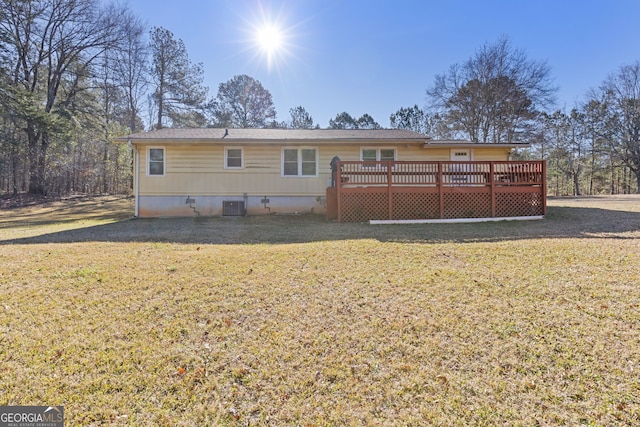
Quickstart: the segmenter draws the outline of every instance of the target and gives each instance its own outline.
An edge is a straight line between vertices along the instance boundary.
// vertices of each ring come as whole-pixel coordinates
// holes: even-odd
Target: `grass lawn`
[[[521,425],[640,425],[640,197],[634,196],[550,199],[548,216],[540,221],[463,224],[384,225],[332,223],[321,217],[287,216],[232,218],[133,219],[131,198],[88,198],[0,210],[0,405],[64,405],[66,425],[289,425],[293,426],[366,425],[414,426]]]

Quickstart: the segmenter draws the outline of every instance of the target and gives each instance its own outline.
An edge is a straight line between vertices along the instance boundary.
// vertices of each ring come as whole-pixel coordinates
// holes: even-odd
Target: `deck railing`
[[[332,182],[334,188],[327,191],[328,200],[335,197],[335,214],[329,209],[329,215],[341,221],[364,221],[372,219],[401,219],[502,217],[544,215],[546,211],[545,161],[519,161],[455,162],[451,161],[433,162],[407,161],[337,161],[334,168]]]

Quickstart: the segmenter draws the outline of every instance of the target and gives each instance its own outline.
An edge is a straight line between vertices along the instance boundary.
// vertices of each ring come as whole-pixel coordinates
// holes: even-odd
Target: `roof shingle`
[[[322,129],[242,129],[232,128],[228,129],[220,128],[174,129],[165,128],[148,132],[133,134],[117,138],[121,141],[134,140],[250,140],[357,140],[361,139],[370,140],[386,140],[390,139],[401,140],[425,141],[428,137],[412,131],[399,129],[388,129],[366,130],[362,129],[352,130]]]
[[[184,142],[193,143],[216,144],[256,144],[285,142],[293,144],[302,144],[311,142],[315,144],[356,143],[364,142],[378,145],[388,143],[422,144],[433,147],[475,147],[479,146],[526,147],[530,144],[523,143],[480,143],[463,140],[436,140],[424,135],[409,130],[399,129],[353,129],[349,130],[335,129],[259,129],[251,128],[247,129],[233,128],[182,128],[178,129],[167,128],[114,138],[116,142],[150,143],[154,142],[174,144],[179,144]]]

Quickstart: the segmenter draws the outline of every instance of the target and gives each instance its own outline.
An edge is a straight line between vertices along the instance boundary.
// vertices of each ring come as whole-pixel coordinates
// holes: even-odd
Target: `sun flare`
[[[267,61],[267,65],[270,69],[278,60],[278,58],[284,57],[286,49],[286,35],[284,30],[276,24],[272,23],[263,23],[261,26],[255,29],[255,44]]]
[[[269,54],[273,54],[281,48],[283,43],[283,34],[282,30],[277,27],[270,25],[265,25],[257,30],[256,36],[256,40],[261,49]]]
[[[243,18],[246,25],[244,30],[245,36],[244,40],[246,51],[250,52],[253,59],[266,65],[269,71],[280,71],[288,66],[287,61],[295,56],[295,51],[300,47],[295,43],[299,42],[301,23],[292,23],[290,14],[291,10],[285,10],[276,11],[259,8],[253,15]]]

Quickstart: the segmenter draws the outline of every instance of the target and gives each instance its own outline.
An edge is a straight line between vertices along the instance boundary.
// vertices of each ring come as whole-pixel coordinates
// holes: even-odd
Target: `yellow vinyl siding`
[[[462,150],[470,150],[472,161],[499,161],[508,160],[511,149],[508,147],[474,148],[465,148]],[[415,159],[406,159],[399,156],[399,160],[440,161],[451,161],[451,147],[442,148],[438,147],[432,148],[428,147],[423,149],[422,149]]]
[[[288,144],[286,141],[280,144],[258,145],[237,145],[244,149],[244,167],[239,169],[224,169],[224,144],[147,144],[165,149],[166,171],[165,176],[147,176],[147,145],[138,144],[139,160],[139,194],[145,196],[170,196],[227,195],[234,196],[251,195],[324,196],[331,177],[330,164],[332,158],[336,155],[343,161],[360,161],[360,149],[373,145],[365,141],[355,144],[322,144],[314,145],[312,141]],[[302,146],[317,148],[317,177],[282,177],[282,148]],[[397,159],[401,161],[450,161],[450,147],[424,147],[418,144],[412,145],[391,142],[384,144],[385,147],[397,147]],[[473,160],[508,160],[509,148],[473,148]]]
[[[224,152],[222,147],[201,147],[196,147],[173,147],[166,147],[166,154],[167,174],[186,173],[215,173],[224,171]]]
[[[435,161],[439,160],[438,155],[438,150],[430,149],[426,149],[421,146],[411,146],[407,147],[399,146],[397,149],[397,161]]]
[[[415,160],[424,161],[450,161],[450,148],[448,147],[442,148],[438,147],[436,148],[428,148],[424,149],[421,158]]]
[[[472,151],[472,157],[474,161],[504,161],[509,160],[509,154],[511,150],[507,147],[499,147],[495,148],[474,148]]]
[[[224,148],[220,146],[185,146],[165,146],[166,175],[162,177],[146,177],[146,149],[140,149],[139,191],[141,195],[242,195],[246,193],[250,195],[324,195],[330,174],[329,164],[335,151],[329,147],[318,147],[318,177],[282,177],[281,146],[244,146],[244,157],[245,167],[241,169],[224,169]],[[357,159],[357,148],[354,152],[354,159]]]

